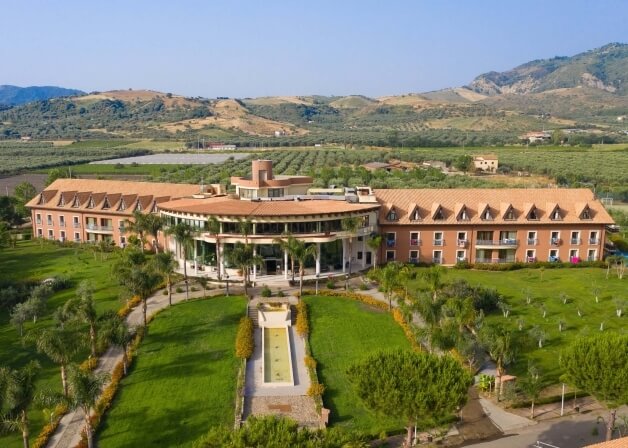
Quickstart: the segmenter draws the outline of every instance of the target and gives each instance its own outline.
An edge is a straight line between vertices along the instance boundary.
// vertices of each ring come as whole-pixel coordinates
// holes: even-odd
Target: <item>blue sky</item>
[[[362,94],[372,96],[434,90],[466,84],[481,72],[505,70],[530,60],[578,53],[612,42],[628,42],[628,0],[463,1],[327,0],[260,1],[122,0],[93,1],[89,0],[0,0],[0,84],[31,85],[57,85],[89,91],[134,88],[143,88],[203,97],[229,96],[234,97],[319,94],[326,95]]]

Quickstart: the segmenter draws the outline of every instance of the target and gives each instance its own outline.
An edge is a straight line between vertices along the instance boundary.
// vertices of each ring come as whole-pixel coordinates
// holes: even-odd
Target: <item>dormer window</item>
[[[485,221],[491,221],[493,220],[493,216],[492,215],[489,207],[486,207],[484,211],[483,211],[481,215],[481,219]]]
[[[120,203],[118,207],[117,211],[122,211],[126,210],[126,205],[124,199],[121,199]]]
[[[434,220],[443,220],[445,219],[442,207],[439,206],[439,207],[433,217]]]
[[[151,213],[157,213],[158,209],[157,204],[156,202],[153,202],[153,205],[151,209]]]
[[[142,211],[142,206],[140,202],[141,201],[137,201],[135,209],[135,211]]]
[[[43,193],[42,192],[39,196],[38,205],[43,205],[45,202]]]
[[[458,220],[461,221],[469,221],[470,219],[470,217],[466,207],[467,206],[463,207],[458,216]]]
[[[516,220],[514,209],[512,206],[510,206],[504,215],[504,220]]]
[[[80,202],[79,201],[78,196],[75,196],[72,203],[71,207],[74,208],[78,208],[80,206]]]
[[[560,208],[557,206],[552,212],[550,216],[550,219],[554,221],[559,221],[563,219],[563,217]]]
[[[391,221],[397,221],[398,219],[398,215],[395,208],[391,208],[387,215],[386,216],[386,220]]]
[[[62,207],[66,205],[65,199],[63,194],[61,194],[58,204],[59,207]]]
[[[110,208],[110,204],[108,199],[106,196],[103,203],[102,209],[108,209]]]
[[[87,208],[89,209],[93,209],[94,207],[94,201],[92,197],[90,195],[90,197],[88,201]]]
[[[592,214],[590,209],[587,204],[583,210],[580,215],[580,219],[585,220],[591,220],[592,218]]]
[[[421,221],[421,217],[420,215],[419,208],[417,207],[415,207],[410,216],[410,220],[413,221]]]

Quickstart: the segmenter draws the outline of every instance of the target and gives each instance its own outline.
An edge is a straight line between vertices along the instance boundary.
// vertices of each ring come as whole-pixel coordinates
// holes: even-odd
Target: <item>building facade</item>
[[[282,242],[288,234],[317,247],[317,256],[307,263],[308,274],[323,275],[370,268],[376,259],[383,263],[391,261],[453,265],[458,262],[489,263],[600,260],[603,256],[605,226],[614,222],[589,189],[393,189],[371,190],[368,186],[329,192],[324,189],[310,189],[314,180],[305,176],[274,176],[271,160],[255,160],[250,178],[232,177],[231,181],[236,193],[227,194],[219,184],[205,187],[196,185],[72,179],[59,179],[26,205],[31,208],[35,237],[65,241],[88,242],[111,241],[123,247],[129,235],[125,226],[135,211],[161,214],[169,226],[184,221],[197,230],[190,264],[191,272],[198,275],[238,275],[225,256],[236,243],[249,243],[264,262],[253,268],[252,277],[275,275],[287,278],[291,267],[288,252],[282,249]],[[178,248],[172,239],[160,234],[156,243],[178,254]],[[383,235],[383,242],[376,255],[367,243],[369,237],[376,234]],[[218,229],[210,230],[209,221],[219,222]],[[354,221],[355,228],[347,228],[347,221]]]

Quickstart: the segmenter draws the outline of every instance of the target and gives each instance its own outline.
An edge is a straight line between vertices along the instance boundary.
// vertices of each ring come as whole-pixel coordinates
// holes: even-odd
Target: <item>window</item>
[[[73,216],[73,226],[74,228],[78,228],[80,227],[80,223],[79,218],[78,216]]]
[[[126,238],[125,236],[121,236],[120,239],[120,246],[124,248],[126,245]]]
[[[526,252],[526,262],[536,262],[536,251],[533,249],[528,249]]]
[[[410,220],[413,221],[421,221],[421,217],[420,215],[419,208],[417,207],[415,207],[410,216]]]
[[[598,232],[596,231],[591,231],[590,234],[589,240],[589,244],[597,244],[599,243],[598,238]]]
[[[394,247],[396,243],[396,233],[392,232],[388,232],[387,234],[386,232],[386,243],[387,247]]]
[[[124,211],[126,208],[126,204],[124,200],[125,199],[121,199],[120,203],[118,207],[118,211]]]
[[[553,262],[555,262],[560,261],[559,254],[559,250],[557,249],[551,249],[550,248],[548,261]]]
[[[59,226],[61,227],[65,227],[65,217],[62,215],[60,215],[59,218]]]
[[[552,245],[558,245],[561,243],[560,236],[560,232],[558,231],[553,231],[551,232],[550,243]]]
[[[65,204],[65,198],[63,194],[61,194],[60,197],[58,204],[58,206],[62,207],[65,206],[66,202]]]
[[[363,253],[362,251],[358,251],[357,254],[357,260],[362,260],[363,258]]]
[[[108,199],[106,196],[103,203],[102,209],[108,209],[110,208],[110,204]]]
[[[481,216],[481,219],[485,221],[492,221],[493,219],[493,217],[489,207],[486,207]]]
[[[48,214],[47,217],[47,224],[50,226],[54,225],[53,224],[53,220],[52,215]]]
[[[48,232],[48,238],[50,239],[54,239],[54,231],[51,229],[49,229]]]
[[[577,249],[570,249],[569,254],[569,256],[570,262],[575,263],[579,262],[579,250]]]
[[[458,262],[462,262],[466,261],[466,251],[464,250],[457,250],[456,253],[456,261]]]
[[[90,197],[88,201],[87,208],[90,209],[94,208],[94,201],[92,197]]]
[[[391,262],[395,260],[395,251],[393,250],[387,250],[386,253],[386,260],[387,262]]]
[[[467,232],[458,232],[457,235],[458,246],[461,247],[466,247],[467,241]]]
[[[579,245],[581,243],[580,236],[580,232],[578,231],[572,231],[571,234],[571,244],[575,245]]]
[[[441,264],[443,261],[442,255],[442,251],[440,250],[434,250],[433,253],[433,257],[432,259],[433,263],[437,264]]]
[[[587,261],[596,261],[597,257],[597,250],[595,249],[589,249],[587,255]]]
[[[535,245],[538,243],[537,238],[537,232],[535,231],[528,231],[527,236],[527,244],[530,245]]]
[[[551,214],[550,219],[554,221],[559,221],[563,219],[561,211],[559,207],[557,205],[556,207]]]
[[[283,197],[284,195],[284,189],[282,188],[271,188],[269,189],[268,190],[268,197]]]
[[[458,219],[458,220],[463,221],[468,221],[470,218],[466,206],[463,206],[463,207],[459,214]]]
[[[76,242],[80,242],[80,233],[78,232],[74,232],[74,241]]]
[[[60,239],[62,242],[65,241],[66,236],[66,232],[62,230],[60,232]]]
[[[36,224],[40,225],[42,222],[41,218],[41,214],[39,213],[37,213],[36,216]]]
[[[139,200],[136,202],[135,211],[142,211],[142,205],[140,201]]]
[[[443,232],[434,232],[434,239],[433,244],[436,246],[440,246],[444,245],[443,234]]]
[[[239,190],[240,198],[248,199],[252,199],[257,198],[257,190],[255,189],[240,188]]]
[[[38,228],[37,231],[37,236],[41,238],[42,236],[43,238],[43,230],[40,228]]]
[[[506,212],[504,216],[504,220],[516,220],[514,209],[511,205]]]
[[[412,263],[417,263],[419,260],[419,251],[417,250],[411,250],[409,253],[409,261]]]
[[[77,208],[81,205],[80,204],[79,200],[77,196],[75,196],[72,203],[71,207],[73,208]]]
[[[413,246],[418,246],[420,242],[419,236],[419,232],[410,232],[410,245]]]
[[[391,221],[396,221],[398,220],[398,216],[395,208],[391,208],[387,215],[386,216],[386,220]]]
[[[434,220],[443,220],[445,219],[442,207],[439,206],[436,212],[433,217]]]
[[[528,214],[527,219],[530,220],[539,220],[539,216],[536,207],[533,206]]]
[[[475,244],[483,244],[492,243],[493,237],[493,232],[491,231],[478,231],[477,234],[477,243]]]
[[[584,220],[591,220],[592,218],[591,210],[590,209],[587,204],[583,210],[580,216],[581,219]]]

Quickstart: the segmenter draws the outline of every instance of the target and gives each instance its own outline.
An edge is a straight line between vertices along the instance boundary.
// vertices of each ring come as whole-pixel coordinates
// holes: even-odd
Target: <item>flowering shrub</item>
[[[406,337],[410,343],[414,351],[421,351],[422,349],[420,345],[415,338],[412,330],[408,324],[402,313],[400,309],[394,308],[392,311],[393,319],[399,324],[403,331]]]
[[[31,446],[33,448],[43,448],[47,445],[49,438],[53,435],[57,428],[63,415],[67,412],[67,407],[62,404],[57,405],[53,412],[52,418],[50,423],[46,424],[42,429],[34,442]]]
[[[81,363],[79,367],[81,371],[88,372],[93,371],[96,367],[98,363],[98,358],[97,358],[90,356],[90,357]]]
[[[313,381],[312,381],[307,391],[307,395],[311,397],[321,397],[323,394],[325,390],[325,386],[323,384]]]
[[[253,322],[249,317],[245,316],[240,321],[237,332],[236,339],[236,357],[243,359],[248,359],[252,355],[254,347],[253,332]]]
[[[299,301],[296,307],[297,311],[296,324],[296,330],[298,334],[302,337],[306,337],[309,332],[309,322],[307,309],[307,305],[303,301]]]
[[[133,296],[118,312],[119,317],[124,317],[128,316],[134,307],[135,307],[141,303],[141,299],[137,296]]]

